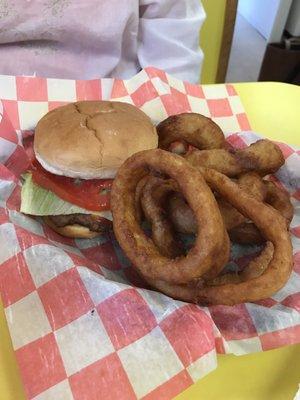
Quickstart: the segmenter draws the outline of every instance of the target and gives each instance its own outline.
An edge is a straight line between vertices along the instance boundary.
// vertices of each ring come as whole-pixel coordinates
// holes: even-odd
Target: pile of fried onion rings
[[[111,195],[111,204],[115,236],[132,265],[151,287],[174,298],[202,305],[231,305],[247,302],[253,302],[268,298],[285,285],[291,273],[293,262],[289,226],[294,211],[287,194],[264,176],[277,171],[284,164],[284,158],[278,146],[267,140],[261,140],[245,149],[236,151],[230,149],[220,128],[211,120],[199,114],[189,113],[170,117],[158,125],[159,149],[142,151],[133,155],[121,166],[113,183]],[[264,245],[263,250],[240,273],[224,272],[224,268],[230,257],[230,241],[241,243],[259,243]],[[194,244],[186,254],[176,232],[196,235]],[[182,143],[183,154],[179,155],[171,152],[172,144],[177,141]],[[141,223],[145,218],[151,226],[151,237],[144,232]]]

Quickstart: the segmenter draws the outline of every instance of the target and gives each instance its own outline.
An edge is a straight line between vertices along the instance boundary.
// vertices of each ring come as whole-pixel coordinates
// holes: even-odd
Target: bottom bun
[[[89,239],[94,238],[103,234],[104,233],[96,232],[92,231],[88,228],[78,224],[67,225],[63,227],[59,227],[54,224],[49,217],[43,217],[43,218],[47,225],[53,229],[54,231],[63,236],[73,238],[82,238]]]

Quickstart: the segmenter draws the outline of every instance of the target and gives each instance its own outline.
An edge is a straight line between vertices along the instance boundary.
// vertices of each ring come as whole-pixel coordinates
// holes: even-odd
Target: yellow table
[[[178,396],[176,400],[213,400],[217,399],[236,400],[286,400],[293,399],[300,382],[300,344],[275,350],[240,357],[230,356],[218,356],[219,368]],[[241,98],[247,113],[253,130],[258,132],[267,137],[293,144],[300,145],[300,115],[299,111],[300,97],[300,87],[278,83],[243,83],[234,85]],[[0,305],[0,399],[9,400],[24,400],[24,395],[12,348],[2,307]]]

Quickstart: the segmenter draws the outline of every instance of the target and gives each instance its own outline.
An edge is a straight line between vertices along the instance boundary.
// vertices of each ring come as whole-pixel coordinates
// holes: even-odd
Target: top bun
[[[157,131],[146,114],[134,106],[126,103],[107,101],[81,101],[56,108],[45,115],[38,123],[35,130],[34,149],[36,157],[45,169],[55,174],[76,178],[87,179],[97,178],[101,179],[114,178],[119,167],[128,157],[139,151],[156,148],[158,143]]]

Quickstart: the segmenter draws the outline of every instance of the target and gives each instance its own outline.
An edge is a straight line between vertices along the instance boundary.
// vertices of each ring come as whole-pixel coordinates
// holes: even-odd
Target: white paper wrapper
[[[243,304],[232,307],[221,306],[204,308],[174,300],[153,291],[141,288],[138,276],[124,257],[112,234],[92,240],[74,240],[60,237],[38,221],[20,213],[20,174],[28,167],[28,159],[21,140],[29,135],[41,116],[51,109],[65,102],[86,99],[112,99],[130,102],[144,110],[156,124],[169,115],[184,112],[198,112],[211,117],[219,124],[234,147],[241,147],[257,140],[259,136],[251,132],[243,107],[233,87],[229,85],[196,86],[178,80],[155,68],[147,68],[128,81],[114,80],[73,81],[37,78],[1,77],[1,87],[0,164],[0,288],[11,336],[28,398],[45,399],[142,399],[170,399],[216,367],[216,352],[224,353],[245,354],[300,342],[300,206],[300,152],[287,145],[280,144],[287,162],[273,178],[290,192],[295,209],[291,230],[295,259],[294,269],[288,284],[271,298],[254,304]],[[255,248],[243,248],[235,246],[232,251],[232,267],[243,264]]]

